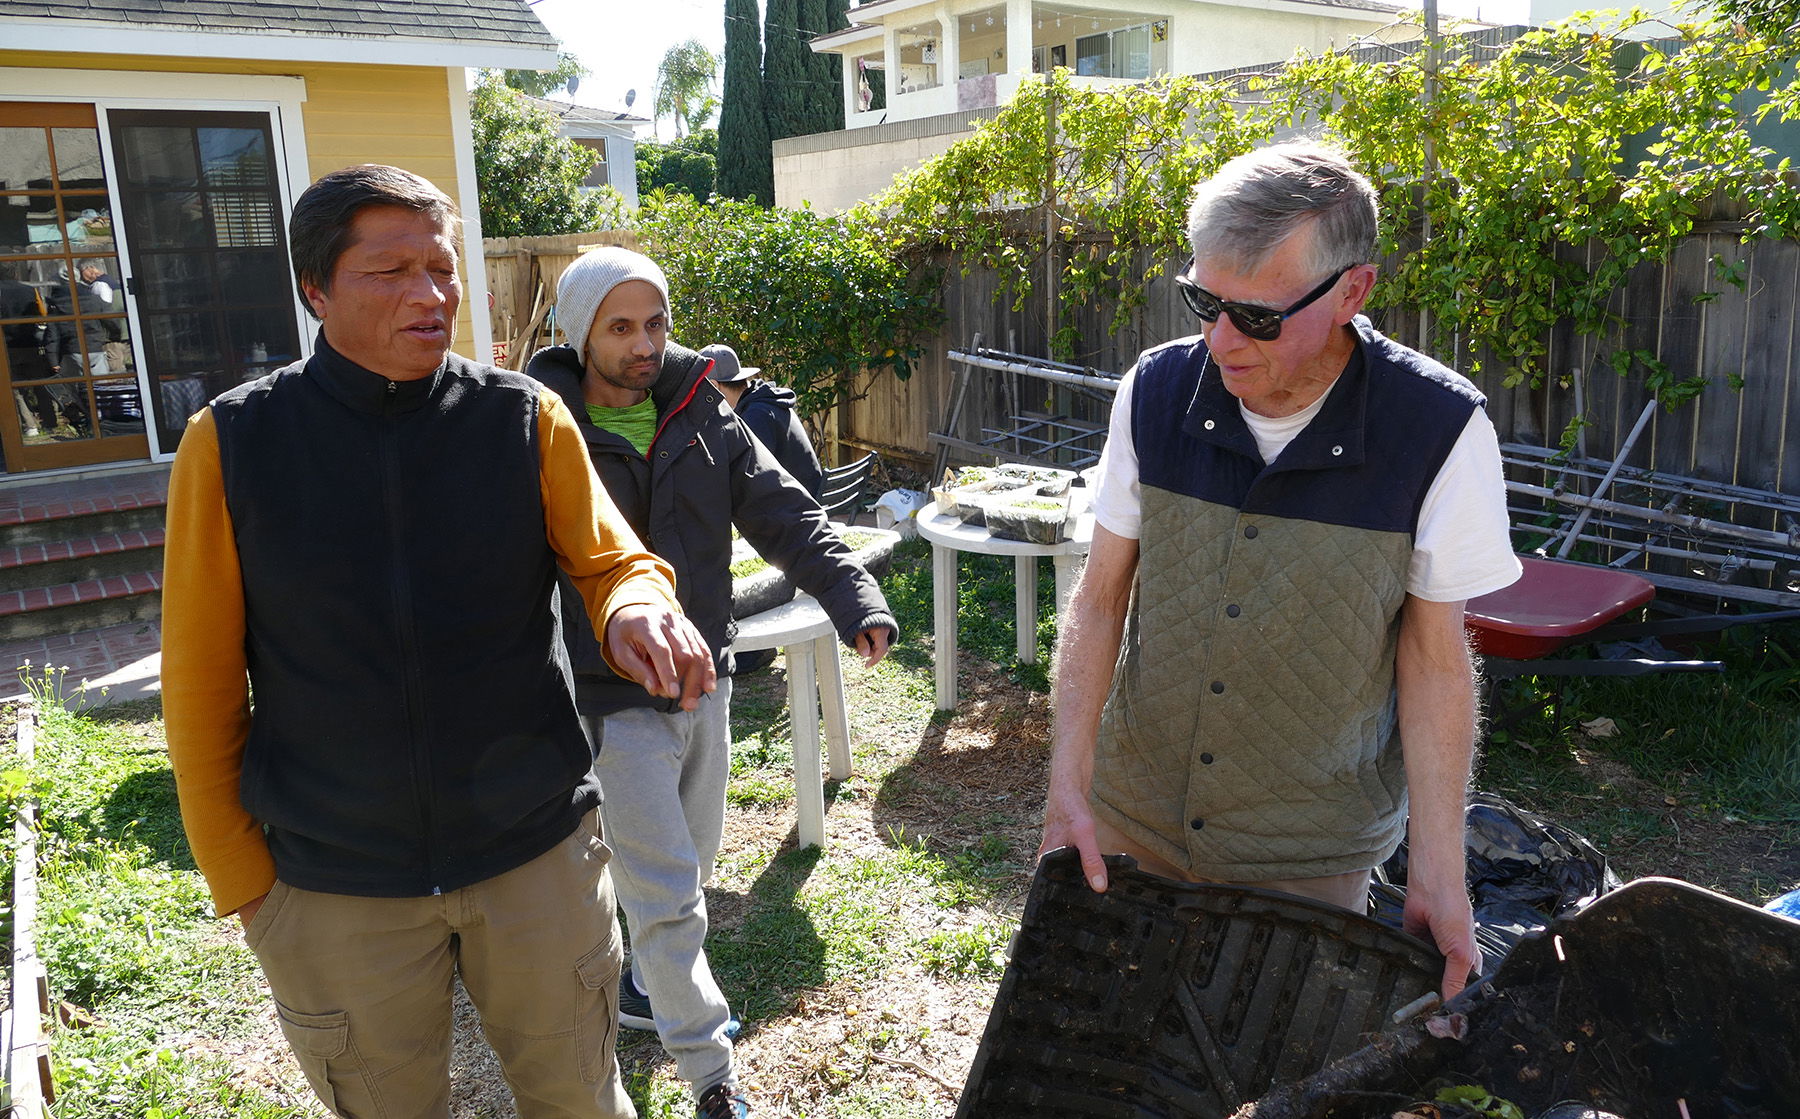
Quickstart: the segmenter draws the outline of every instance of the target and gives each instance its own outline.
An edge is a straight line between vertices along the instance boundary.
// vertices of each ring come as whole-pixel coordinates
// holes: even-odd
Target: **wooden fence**
[[[602,231],[563,235],[514,238],[486,238],[482,244],[492,302],[490,310],[496,364],[517,370],[537,347],[550,341],[548,326],[555,301],[556,282],[567,265],[588,248],[607,246],[639,247],[636,233],[629,231]]]
[[[1634,465],[1800,495],[1800,360],[1794,356],[1800,309],[1800,241],[1764,240],[1742,245],[1735,223],[1722,222],[1683,241],[1666,264],[1639,268],[1610,303],[1619,325],[1606,339],[1580,336],[1567,324],[1553,331],[1546,368],[1554,374],[1542,387],[1503,388],[1500,369],[1478,370],[1460,341],[1448,361],[1480,383],[1503,441],[1554,445],[1576,412],[1577,379],[1584,404],[1588,455],[1612,459],[1648,400],[1641,369],[1622,379],[1606,360],[1621,347],[1651,352],[1679,377],[1705,376],[1710,384],[1701,397],[1672,413],[1659,409],[1630,456]],[[935,450],[930,436],[948,412],[954,373],[946,351],[970,348],[978,334],[986,347],[1047,356],[1045,300],[1040,294],[1015,311],[991,272],[978,269],[963,277],[953,264],[945,268],[946,321],[908,382],[879,378],[837,418],[842,440],[917,464],[929,462]],[[1152,282],[1146,302],[1116,336],[1107,332],[1114,308],[1098,303],[1080,310],[1075,323],[1089,348],[1074,360],[1103,371],[1122,372],[1145,347],[1195,332],[1197,324],[1168,280]],[[956,437],[972,441],[1011,424],[1001,377],[976,374],[964,404]],[[1036,409],[1092,418],[1103,411],[1061,389],[1035,387]],[[1418,342],[1418,314],[1390,309],[1373,313],[1378,328],[1409,345]],[[1742,288],[1717,281],[1714,259],[1744,268]],[[1172,275],[1182,262],[1168,261],[1163,275]]]

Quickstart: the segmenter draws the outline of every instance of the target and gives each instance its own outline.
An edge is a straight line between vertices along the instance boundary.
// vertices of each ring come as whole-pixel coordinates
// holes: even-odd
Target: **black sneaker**
[[[749,1104],[738,1092],[735,1086],[727,1082],[714,1085],[700,1095],[695,1119],[746,1119],[750,1112]]]
[[[649,996],[637,992],[631,970],[628,966],[621,974],[618,1000],[619,1022],[622,1027],[645,1031],[653,1031],[656,1029]]]

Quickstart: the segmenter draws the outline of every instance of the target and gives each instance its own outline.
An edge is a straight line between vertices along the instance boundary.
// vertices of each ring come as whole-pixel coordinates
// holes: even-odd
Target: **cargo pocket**
[[[576,962],[578,981],[575,1031],[579,1072],[584,1083],[597,1083],[611,1066],[618,1028],[616,1001],[622,961],[622,950],[614,935]]]
[[[334,1064],[340,1077],[345,1074],[344,1062],[349,1049],[348,1013],[343,1011],[320,1014],[304,1014],[291,1010],[276,1000],[276,1008],[280,1027],[312,1089],[328,1107],[337,1113],[337,1095],[332,1082]]]

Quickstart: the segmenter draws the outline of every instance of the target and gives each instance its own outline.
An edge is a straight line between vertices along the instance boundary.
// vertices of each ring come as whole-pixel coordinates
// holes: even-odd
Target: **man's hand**
[[[1445,1003],[1463,990],[1479,959],[1474,937],[1472,911],[1466,891],[1455,889],[1446,890],[1441,897],[1422,884],[1413,883],[1410,875],[1403,912],[1402,927],[1405,932],[1435,944],[1446,960],[1440,991]]]
[[[1095,892],[1104,893],[1108,884],[1108,877],[1095,835],[1093,816],[1084,796],[1076,793],[1061,794],[1053,787],[1047,800],[1043,832],[1038,853],[1040,860],[1047,852],[1069,845],[1078,850],[1084,878]]]
[[[240,920],[242,926],[247,929],[261,908],[267,897],[267,893],[261,895],[239,908],[236,913]]]
[[[879,625],[865,630],[856,637],[855,652],[861,656],[865,667],[872,668],[884,658],[889,650],[892,632],[887,625]]]
[[[1097,733],[1104,701],[1110,689],[1138,561],[1138,540],[1113,534],[1103,526],[1096,526],[1088,559],[1063,616],[1054,676],[1053,707],[1055,712],[1049,785],[1040,855],[1061,846],[1074,846],[1079,852],[1084,877],[1095,892],[1105,892],[1109,881],[1095,834],[1095,822],[1087,800],[1092,787]]]
[[[605,637],[607,651],[612,662],[653,695],[678,699],[684,711],[697,708],[701,694],[714,692],[717,685],[715,663],[702,635],[685,615],[664,606],[641,604],[621,607],[608,619]]]

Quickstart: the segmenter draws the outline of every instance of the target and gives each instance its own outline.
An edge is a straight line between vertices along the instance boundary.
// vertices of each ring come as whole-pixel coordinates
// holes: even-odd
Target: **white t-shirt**
[[[1420,513],[1407,580],[1408,593],[1429,601],[1449,602],[1470,599],[1510,585],[1519,577],[1521,566],[1512,552],[1504,484],[1495,430],[1484,409],[1475,409],[1428,491]],[[1131,433],[1131,405],[1137,371],[1135,367],[1123,377],[1112,410],[1108,439],[1101,455],[1090,503],[1098,525],[1119,536],[1137,540],[1141,523],[1139,465]],[[1273,460],[1321,410],[1329,391],[1301,412],[1277,420],[1259,415],[1238,404],[1265,463]]]

